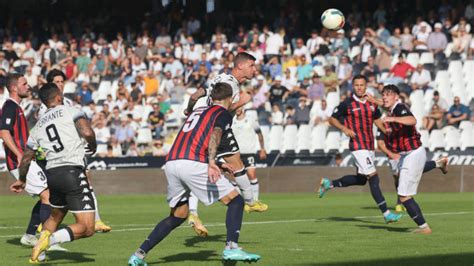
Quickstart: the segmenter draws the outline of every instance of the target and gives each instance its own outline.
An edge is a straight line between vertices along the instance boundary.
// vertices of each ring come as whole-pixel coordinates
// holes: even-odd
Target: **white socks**
[[[235,178],[235,182],[236,182],[241,191],[241,193],[246,203],[253,204],[255,200],[254,201],[254,197],[250,182],[248,176],[247,176],[245,168],[244,168],[240,170],[239,170],[234,173]]]
[[[198,200],[196,196],[191,192],[189,198],[188,197],[188,202],[189,210],[190,214],[197,216],[198,216],[197,209],[198,211]]]
[[[97,199],[94,191],[93,190],[92,186],[90,186],[90,190],[94,201],[95,209],[95,221],[97,221],[101,220],[99,213],[99,211]]]
[[[64,229],[61,229],[52,234],[50,238],[50,246],[54,246],[53,245],[72,241],[71,236],[69,232],[66,228],[62,228]]]
[[[251,187],[252,193],[253,191],[254,200],[257,201],[259,200],[259,184],[258,179],[253,179],[255,180],[250,180]]]

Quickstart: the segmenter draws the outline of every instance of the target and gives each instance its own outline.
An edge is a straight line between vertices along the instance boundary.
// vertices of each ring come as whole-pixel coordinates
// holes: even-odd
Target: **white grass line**
[[[324,221],[332,221],[331,219],[325,218],[315,218],[313,219],[304,219],[282,220],[259,221],[251,222],[243,222],[243,225],[251,225],[274,224],[297,223],[313,222]],[[140,231],[151,230],[156,224],[130,224],[136,226],[149,226],[147,227],[130,228],[118,229],[114,229],[110,232],[123,232]],[[429,213],[423,215],[425,216],[437,216],[460,215],[470,214],[474,213],[473,211],[463,211],[461,212],[451,212],[433,213]],[[382,215],[376,216],[365,216],[347,217],[349,220],[350,218],[357,219],[382,219]],[[206,227],[220,227],[225,226],[225,223],[214,223],[210,224],[205,224]],[[0,238],[5,238],[20,237],[23,235],[0,235]],[[178,227],[178,229],[191,227],[186,225]],[[126,224],[122,226],[127,226]],[[13,226],[9,228],[14,228]]]

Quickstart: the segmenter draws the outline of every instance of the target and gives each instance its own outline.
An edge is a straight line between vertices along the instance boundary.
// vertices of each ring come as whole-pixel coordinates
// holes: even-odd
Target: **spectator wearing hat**
[[[310,114],[311,106],[307,104],[307,99],[304,95],[298,99],[298,104],[295,110],[295,123],[298,127],[301,125],[305,125],[309,124],[310,120]]]
[[[286,87],[281,84],[282,80],[281,76],[277,76],[274,81],[273,85],[270,87],[269,94],[269,100],[271,105],[278,105],[282,108],[284,102],[288,96],[289,91]]]
[[[320,79],[319,75],[316,72],[312,77],[312,81],[310,86],[307,87],[307,96],[311,101],[320,100],[324,98],[325,96],[324,84],[323,83]]]
[[[427,42],[428,50],[433,53],[435,58],[439,60],[443,57],[444,57],[444,53],[443,53],[448,43],[447,38],[445,34],[442,30],[443,27],[441,23],[437,22],[439,23],[435,23],[434,27],[434,31],[430,33],[429,38],[428,36]]]

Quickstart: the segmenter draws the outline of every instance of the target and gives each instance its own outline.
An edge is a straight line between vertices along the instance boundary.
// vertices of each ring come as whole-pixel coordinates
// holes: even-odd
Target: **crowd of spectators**
[[[431,10],[411,24],[388,25],[391,6],[380,5],[371,15],[357,13],[357,5],[347,16],[346,28],[333,32],[315,29],[297,36],[290,32],[292,17],[283,14],[272,23],[264,24],[255,23],[249,27],[240,26],[234,31],[217,26],[207,39],[201,34],[203,22],[196,17],[188,17],[175,32],[168,26],[158,22],[152,29],[144,27],[136,31],[119,32],[112,38],[106,38],[104,33],[94,31],[94,27],[86,27],[80,36],[71,35],[66,26],[51,33],[44,43],[21,35],[3,35],[0,54],[0,78],[2,82],[8,73],[16,72],[24,74],[33,90],[32,96],[22,103],[31,126],[35,124],[39,103],[36,91],[45,81],[46,74],[53,69],[61,69],[67,77],[65,94],[87,113],[96,132],[98,143],[107,146],[97,155],[112,157],[121,156],[166,155],[166,146],[178,127],[188,97],[199,87],[203,87],[220,72],[230,72],[235,54],[243,50],[251,54],[257,59],[258,72],[255,77],[241,86],[254,97],[245,109],[252,111],[261,125],[317,124],[326,123],[338,101],[352,96],[352,76],[359,74],[368,76],[368,92],[378,98],[384,83],[398,84],[403,92],[402,99],[409,105],[409,95],[416,90],[434,90],[432,83],[437,71],[447,68],[451,60],[474,60],[474,42],[471,26],[474,22],[474,1],[469,1],[460,12],[446,0],[437,10]],[[474,120],[469,106],[461,104],[459,97],[454,97],[454,103],[447,103],[435,90],[430,110],[423,120],[422,127],[429,130],[449,125],[458,125],[463,120]],[[408,54],[432,52],[434,63],[411,65],[406,59]],[[151,129],[153,142],[141,143],[138,136],[142,129]],[[105,96],[99,87],[105,82],[112,83]],[[0,83],[0,99],[7,97],[8,91]],[[336,102],[329,95],[337,95]]]

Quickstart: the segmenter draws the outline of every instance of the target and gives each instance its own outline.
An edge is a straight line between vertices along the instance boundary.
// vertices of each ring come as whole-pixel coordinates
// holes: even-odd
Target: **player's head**
[[[366,94],[367,77],[363,75],[355,75],[352,80],[354,92],[355,93],[357,97],[362,97]]]
[[[46,105],[49,108],[53,106],[59,105],[62,104],[62,100],[63,100],[61,91],[55,83],[49,82],[42,86],[39,91],[39,97],[42,103]]]
[[[64,88],[64,85],[66,78],[65,74],[61,71],[57,69],[53,69],[48,73],[46,78],[47,82],[51,83],[51,82],[56,84],[61,91],[62,92]]]
[[[233,92],[232,88],[229,84],[225,83],[216,83],[213,88],[211,92],[211,98],[214,104],[218,104],[228,109],[231,106],[232,102],[232,98]]]
[[[383,104],[384,108],[391,109],[399,99],[400,91],[396,85],[391,84],[384,86],[384,87],[382,91],[382,96]]]
[[[25,77],[23,75],[15,73],[13,73],[8,75],[7,82],[7,89],[10,95],[14,96],[15,95],[16,95],[21,98],[25,98],[29,96],[29,92],[30,88]]]
[[[252,79],[257,71],[255,64],[256,58],[250,54],[245,52],[239,52],[235,57],[233,62],[234,66],[234,70],[238,73],[239,78],[241,77],[245,79]],[[240,83],[244,80],[239,80]]]

